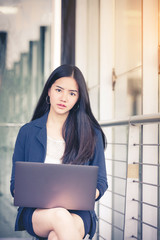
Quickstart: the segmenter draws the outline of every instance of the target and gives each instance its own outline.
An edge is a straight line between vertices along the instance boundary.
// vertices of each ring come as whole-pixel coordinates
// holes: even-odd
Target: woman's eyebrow
[[[74,92],[79,92],[76,90],[68,90]]]
[[[60,86],[56,85],[58,86],[55,86],[61,89],[64,90],[64,88]],[[78,92],[78,90],[68,90],[74,92]]]
[[[57,85],[56,87],[60,88],[64,90],[65,89]]]

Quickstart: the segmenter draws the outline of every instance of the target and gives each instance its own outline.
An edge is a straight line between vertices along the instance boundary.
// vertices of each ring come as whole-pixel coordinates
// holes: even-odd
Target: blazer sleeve
[[[100,131],[97,131],[97,138],[95,150],[94,156],[92,160],[92,165],[95,165],[99,167],[98,174],[97,184],[97,188],[99,191],[99,195],[96,201],[100,199],[103,195],[106,190],[107,190],[108,186],[107,178],[106,167],[105,160],[104,149],[102,135]]]
[[[18,161],[25,161],[25,138],[26,132],[24,127],[22,127],[19,131],[19,133],[18,133],[16,141],[13,155],[12,160],[12,168],[10,184],[10,191],[12,196],[14,197],[14,192],[15,176],[15,162]]]

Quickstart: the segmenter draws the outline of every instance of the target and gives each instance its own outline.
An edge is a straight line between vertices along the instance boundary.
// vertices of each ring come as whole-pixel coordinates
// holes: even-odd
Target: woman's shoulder
[[[28,123],[27,123],[21,126],[19,130],[18,135],[20,138],[25,136],[29,133],[31,128],[32,128],[32,123],[30,122]]]
[[[23,132],[28,130],[30,123],[26,123],[20,127],[19,132]]]
[[[96,146],[98,144],[99,147],[99,144],[104,146],[102,147],[105,148],[106,148],[107,144],[107,140],[105,135],[102,129],[100,128],[102,127],[94,127],[94,131],[96,138],[96,144],[97,142]]]
[[[95,127],[92,129],[94,129],[94,133],[96,137],[98,137],[102,136],[102,130],[98,127],[93,126]]]
[[[41,120],[39,119],[35,119],[35,120],[28,122],[21,126],[19,130],[19,135],[23,135],[30,132],[34,131],[35,128]]]
[[[37,118],[36,120],[28,122],[21,126],[20,131],[20,132],[27,131],[35,125],[33,124],[37,122]]]
[[[29,130],[32,129],[33,131],[33,128],[37,127],[41,127],[45,126],[47,119],[48,114],[45,114],[39,118],[36,119],[29,122],[25,124],[20,128],[20,132],[24,132]]]

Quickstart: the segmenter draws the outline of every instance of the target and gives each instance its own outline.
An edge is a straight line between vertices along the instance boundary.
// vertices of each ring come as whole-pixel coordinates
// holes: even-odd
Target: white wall
[[[100,120],[104,120],[111,119],[113,116],[113,100],[112,81],[112,69],[114,65],[114,1],[112,0],[101,0],[100,3]]]
[[[89,93],[91,102],[91,106],[96,118],[99,119],[99,93],[100,71],[99,67],[100,59],[100,49],[99,38],[100,34],[99,33],[100,29],[99,24],[100,26],[99,0],[86,0],[88,1],[81,0],[77,0],[76,3],[76,53],[75,51],[76,59],[76,65],[80,68],[84,75],[89,89]]]
[[[144,0],[143,3],[143,114],[153,114],[158,113],[158,0]],[[144,126],[144,143],[158,144],[158,126],[154,125]],[[144,147],[143,151],[143,155],[144,163],[158,164],[158,152],[157,147]],[[143,166],[143,181],[155,184],[158,184],[157,167],[153,167]],[[148,202],[151,204],[157,205],[157,188],[144,185],[143,190],[143,201]],[[143,221],[151,224],[152,225],[157,226],[157,209],[149,207],[144,205],[143,212]],[[157,239],[157,230],[143,225],[143,239],[148,240],[153,239]]]
[[[143,114],[153,114],[158,112],[158,0],[147,0],[143,1]]]
[[[76,64],[82,71],[88,84],[91,102],[92,108],[96,117],[100,120],[112,119],[112,111],[113,107],[112,102],[112,72],[113,64],[114,26],[113,9],[114,1],[110,0],[88,0],[90,1],[82,0],[77,0],[76,3]]]
[[[84,75],[88,85],[91,104],[93,112],[95,116],[98,120],[106,120],[112,118],[113,105],[112,78],[113,58],[114,44],[114,0],[77,0],[76,3],[76,64],[82,71]],[[104,223],[105,222],[100,221],[100,229],[102,236],[108,239],[112,238],[111,237],[111,226]],[[100,211],[101,217],[111,222],[111,211],[101,206]],[[111,208],[112,200],[112,194],[106,194],[101,201],[110,206]],[[111,139],[112,133],[111,128],[104,132],[106,133],[108,141],[112,140]],[[111,174],[111,161],[107,166],[107,171]],[[107,151],[107,157],[111,157],[112,152]],[[111,190],[111,183],[110,188]]]
[[[91,94],[91,102],[95,111],[98,104],[98,112],[99,120],[106,120],[114,118],[123,118],[132,115],[132,94],[128,86],[130,79],[134,79],[134,87],[141,91],[138,99],[137,114],[151,114],[158,113],[158,0],[131,1],[127,0],[102,0],[92,1],[92,8],[90,9],[90,1],[82,0],[77,0],[76,19],[76,65],[80,67],[85,76],[90,87],[97,86],[98,91]],[[144,143],[150,143],[157,144],[158,138],[158,129],[156,125],[144,126]],[[157,163],[158,159],[158,153],[157,148],[151,147],[143,147],[143,161],[146,163]],[[144,166],[143,169],[143,181],[157,184],[157,168]],[[157,204],[157,191],[152,187],[143,186],[143,200],[152,204]],[[143,211],[143,221],[147,222],[156,226],[157,224],[157,212],[150,208],[144,206]],[[143,225],[143,240],[157,239],[156,230]],[[111,229],[107,224],[100,222],[101,235],[107,239],[111,239]],[[112,92],[112,68],[115,67],[118,76],[116,86],[116,91]],[[132,231],[136,236],[137,230],[137,223],[132,221],[133,225],[128,222],[129,229],[125,233],[128,238]],[[127,205],[127,216],[133,215],[135,206],[135,214],[137,214],[137,204]],[[102,216],[109,222],[111,218],[111,214],[101,207],[100,211]],[[107,192],[101,201],[112,207],[111,197]],[[135,161],[139,161],[138,149],[135,153],[129,155],[129,159],[131,166],[135,157]],[[110,143],[112,139],[112,133],[108,128],[105,132]],[[111,162],[107,161],[107,172],[112,175],[112,166]],[[128,200],[130,201],[132,193],[132,189],[128,189]],[[112,158],[112,151],[107,151],[107,158]],[[137,126],[136,131],[133,129],[132,133],[139,137],[139,133],[137,133]],[[95,28],[96,35],[93,39],[93,24]],[[98,101],[96,95],[99,91],[99,100]],[[96,6],[100,10],[93,11]],[[120,156],[121,152],[116,152],[117,156]],[[133,180],[128,177],[130,183]],[[110,188],[112,188],[112,183],[110,182]]]
[[[75,47],[76,45],[75,54],[75,60],[77,67],[79,67],[81,70],[86,80],[87,76],[88,67],[87,62],[87,54],[88,56],[87,47],[87,28],[88,30],[87,21],[87,13],[88,5],[86,0],[77,0],[76,3],[76,37],[75,42],[76,40]]]
[[[59,66],[61,62],[61,1],[59,0],[52,0],[52,18],[51,35],[51,69],[53,70]]]

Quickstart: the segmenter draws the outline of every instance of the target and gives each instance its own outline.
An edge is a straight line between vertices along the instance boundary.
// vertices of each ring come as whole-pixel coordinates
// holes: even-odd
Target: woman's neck
[[[48,115],[47,126],[47,135],[53,138],[58,139],[63,139],[62,133],[62,129],[65,121],[66,121],[67,116],[62,115],[58,115],[54,114],[50,111]]]

